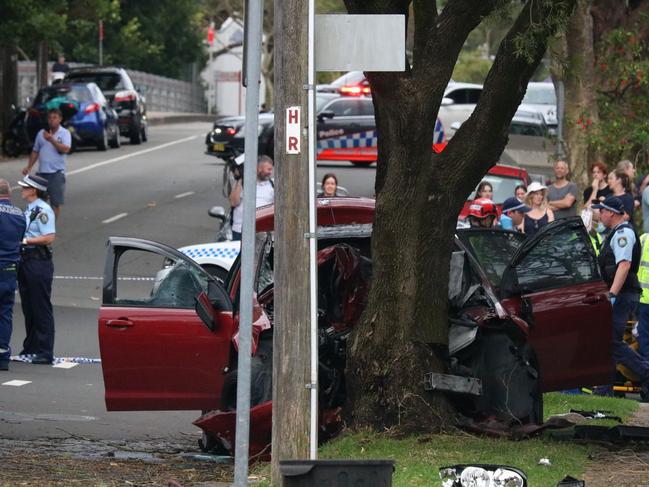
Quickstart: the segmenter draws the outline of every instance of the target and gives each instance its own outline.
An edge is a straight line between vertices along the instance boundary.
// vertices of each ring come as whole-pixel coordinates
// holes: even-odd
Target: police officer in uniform
[[[18,279],[22,308],[25,320],[26,334],[21,355],[32,355],[32,364],[49,364],[53,361],[54,324],[51,295],[53,272],[51,245],[55,238],[55,214],[46,201],[47,179],[33,175],[27,175],[18,183],[22,188],[22,198],[29,204],[24,214],[27,227],[22,243]]]
[[[611,231],[602,244],[598,258],[603,277],[609,288],[609,295],[613,308],[613,333],[612,354],[615,362],[623,364],[641,379],[644,390],[649,384],[649,362],[645,360],[624,342],[623,337],[627,321],[638,305],[640,293],[640,288],[637,275],[641,257],[640,242],[631,224],[625,220],[625,211],[623,202],[618,197],[609,196],[603,202],[591,206],[600,210],[600,220]]]
[[[12,331],[12,317],[17,281],[17,266],[20,256],[20,246],[26,227],[23,211],[11,204],[9,183],[5,179],[0,179],[0,370],[9,370],[9,362],[11,353],[10,342]]]

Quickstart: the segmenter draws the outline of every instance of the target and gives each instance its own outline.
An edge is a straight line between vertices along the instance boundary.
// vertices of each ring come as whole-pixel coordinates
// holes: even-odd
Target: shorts
[[[49,204],[54,207],[61,206],[64,202],[64,195],[66,178],[63,172],[49,173],[39,173],[37,175],[46,179],[48,182],[47,192],[49,196]]]

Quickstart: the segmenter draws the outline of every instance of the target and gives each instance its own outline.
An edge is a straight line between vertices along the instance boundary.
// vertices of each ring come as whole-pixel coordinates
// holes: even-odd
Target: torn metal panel
[[[448,341],[449,354],[452,355],[465,348],[475,341],[478,331],[478,327],[474,322],[472,326],[468,326],[452,323],[449,328]]]
[[[476,378],[430,372],[424,375],[424,390],[430,390],[474,395],[479,397],[482,392],[482,385],[480,380]]]

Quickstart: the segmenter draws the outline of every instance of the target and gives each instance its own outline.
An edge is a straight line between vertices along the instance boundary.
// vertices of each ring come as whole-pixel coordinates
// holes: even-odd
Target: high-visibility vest
[[[600,233],[595,233],[594,237],[593,235],[589,233],[589,237],[595,251],[596,256],[598,256],[600,252],[601,246],[603,241],[602,237]]]
[[[642,291],[640,302],[644,304],[649,304],[649,233],[645,233],[640,238],[641,248],[642,250],[640,263],[638,271],[638,278]]]

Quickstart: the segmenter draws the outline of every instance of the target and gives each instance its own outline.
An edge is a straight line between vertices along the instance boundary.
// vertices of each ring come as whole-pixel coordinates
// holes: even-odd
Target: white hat
[[[544,185],[538,182],[532,182],[527,188],[526,196],[531,194],[531,193],[543,190],[547,190],[547,186]]]

